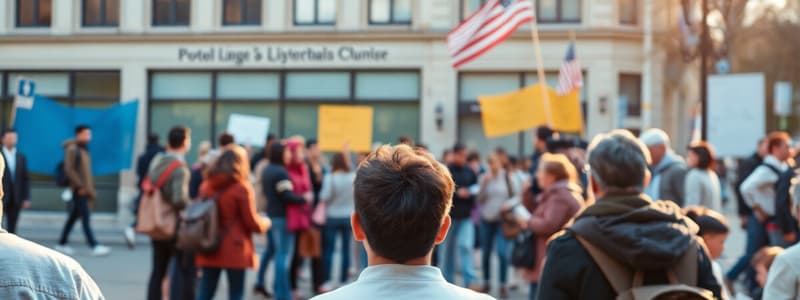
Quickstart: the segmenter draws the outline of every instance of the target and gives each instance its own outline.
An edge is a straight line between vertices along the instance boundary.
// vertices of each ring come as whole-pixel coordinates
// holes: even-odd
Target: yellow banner
[[[373,121],[373,108],[369,106],[331,105],[320,105],[318,113],[318,139],[319,146],[322,151],[342,151],[344,143],[349,143],[350,149],[360,152],[367,152],[371,150]]]
[[[514,92],[492,96],[479,96],[478,100],[481,107],[484,132],[487,137],[496,137],[516,133],[533,128],[537,126],[547,124],[544,101],[541,90],[542,85],[536,84]],[[578,90],[563,96],[558,96],[555,90],[545,86],[549,97],[550,109],[553,124],[551,126],[558,131],[569,132],[581,132],[583,128],[582,116]]]

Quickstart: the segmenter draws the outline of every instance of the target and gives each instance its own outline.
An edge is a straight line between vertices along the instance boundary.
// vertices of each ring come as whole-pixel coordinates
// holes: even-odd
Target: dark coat
[[[267,207],[267,213],[270,218],[285,218],[287,215],[287,204],[304,204],[306,202],[302,195],[298,195],[293,192],[293,186],[289,177],[288,172],[283,165],[275,164],[271,164],[264,169],[262,176],[262,186],[266,199],[269,199],[269,204]]]
[[[775,220],[777,224],[785,234],[794,233],[798,232],[798,225],[797,221],[793,215],[792,200],[790,190],[793,184],[793,179],[800,177],[800,166],[797,166],[786,171],[781,174],[775,186],[776,190],[776,201],[775,205],[776,209]]]
[[[466,166],[458,166],[452,165],[448,167],[453,179],[455,183],[456,191],[453,195],[453,206],[450,212],[451,218],[458,220],[466,219],[471,217],[471,212],[475,205],[476,198],[473,194],[466,198],[460,198],[458,195],[457,190],[461,188],[469,188],[473,185],[477,184],[478,180],[477,176],[473,170]]]
[[[763,163],[763,158],[756,153],[755,153],[743,161],[741,161],[737,169],[737,178],[736,183],[734,189],[736,193],[737,199],[737,211],[740,216],[749,216],[752,214],[752,210],[745,202],[740,190],[741,185],[754,170]]]
[[[165,151],[164,147],[157,144],[148,144],[146,147],[145,152],[138,157],[137,162],[137,170],[136,170],[138,178],[137,187],[141,188],[141,184],[144,179],[147,175],[152,161],[156,155]]]
[[[3,201],[4,205],[11,207],[16,207],[24,201],[30,200],[30,182],[26,159],[24,155],[17,149],[16,158],[16,165],[15,174],[10,174],[11,172],[7,162],[4,172],[2,182],[2,187],[4,192]],[[0,153],[3,157],[4,161],[7,161],[4,153],[1,150]]]
[[[597,264],[576,238],[578,234],[613,258],[625,265],[644,272],[644,285],[664,284],[668,282],[665,270],[672,266],[688,251],[698,251],[698,269],[697,286],[710,291],[719,299],[721,292],[721,284],[717,282],[713,275],[711,262],[702,244],[692,247],[692,239],[697,240],[697,225],[681,214],[679,206],[667,201],[652,202],[645,196],[629,196],[607,197],[586,209],[567,232],[550,243],[542,276],[539,282],[537,298],[550,300],[567,299],[615,299],[617,295]]]

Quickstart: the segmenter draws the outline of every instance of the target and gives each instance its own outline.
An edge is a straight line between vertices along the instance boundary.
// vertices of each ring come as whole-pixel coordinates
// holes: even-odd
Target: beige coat
[[[69,180],[69,186],[75,191],[81,189],[85,189],[88,191],[90,200],[96,198],[96,191],[92,173],[91,157],[87,149],[79,147],[76,141],[71,140],[64,143],[65,152],[64,159],[64,170]],[[80,155],[79,161],[77,161],[76,155]],[[75,166],[76,160],[80,165]]]

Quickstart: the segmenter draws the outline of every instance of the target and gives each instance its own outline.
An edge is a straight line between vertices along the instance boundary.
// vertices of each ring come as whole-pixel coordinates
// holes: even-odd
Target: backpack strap
[[[603,274],[609,282],[617,294],[620,294],[633,288],[631,279],[634,278],[634,273],[604,252],[583,238],[576,234],[575,233],[576,238],[580,242],[590,255],[595,263],[599,266]]]
[[[772,165],[766,163],[762,163],[761,166],[767,167],[769,169],[773,172],[779,177],[780,177],[782,172],[779,169]]]
[[[169,178],[170,175],[172,174],[174,170],[183,165],[183,162],[176,160],[169,164],[165,170],[159,177],[157,181],[154,186],[155,189],[160,189],[166,182]]]
[[[668,276],[670,277],[674,276],[675,278],[670,278],[670,281],[675,280],[679,283],[691,286],[696,286],[698,281],[697,277],[698,273],[698,245],[705,251],[707,251],[705,244],[700,240],[693,237],[690,242],[690,245],[688,249],[678,262],[675,267],[668,271]]]

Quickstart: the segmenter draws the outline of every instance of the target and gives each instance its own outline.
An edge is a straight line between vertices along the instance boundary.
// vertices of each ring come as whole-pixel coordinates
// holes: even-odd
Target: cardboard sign
[[[516,133],[533,128],[537,126],[547,124],[547,115],[545,115],[545,104],[541,89],[546,87],[550,104],[550,113],[553,124],[550,125],[558,131],[571,132],[581,132],[583,128],[582,114],[579,97],[580,92],[576,90],[560,97],[554,89],[542,85],[536,84],[514,92],[492,96],[479,96],[478,100],[481,108],[484,132],[487,137],[496,137]]]
[[[319,146],[322,151],[341,151],[345,143],[349,143],[350,148],[354,151],[363,152],[371,151],[373,122],[373,108],[369,106],[331,105],[320,105],[318,115],[318,132]]]
[[[229,117],[227,131],[233,135],[237,144],[247,145],[261,147],[265,146],[266,138],[269,132],[270,120],[269,118],[256,116],[237,114],[231,114]]]

